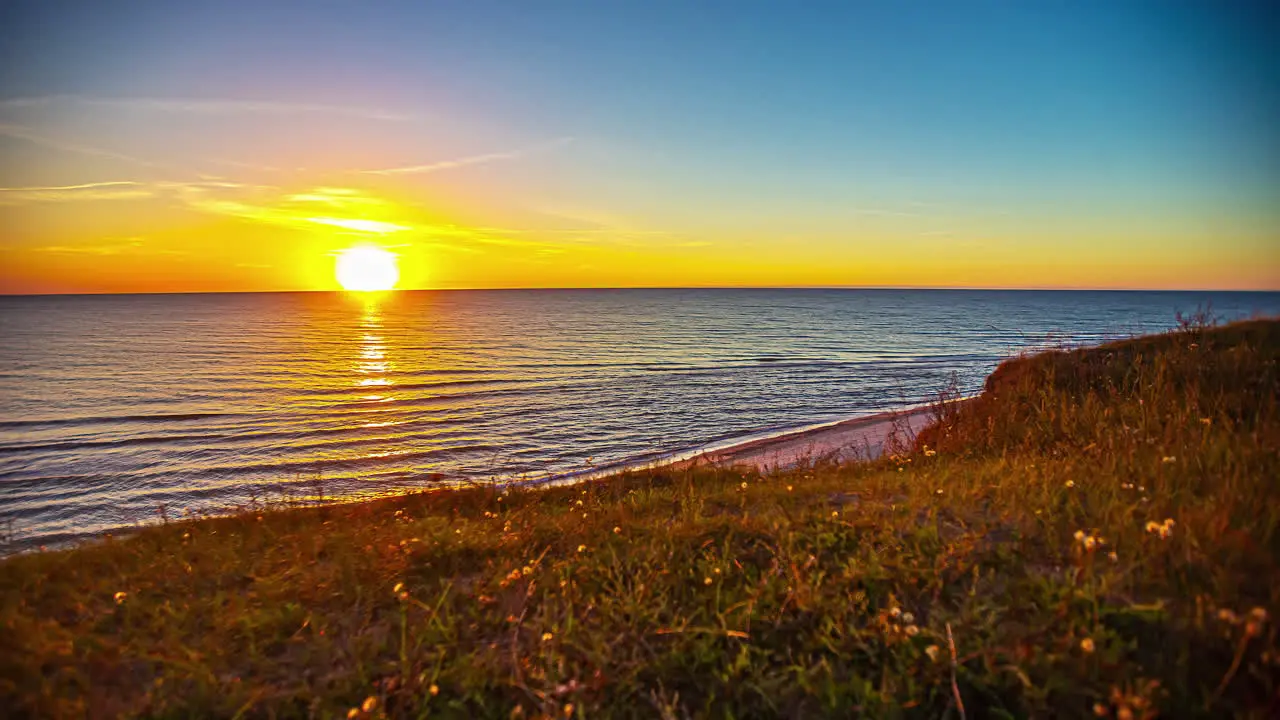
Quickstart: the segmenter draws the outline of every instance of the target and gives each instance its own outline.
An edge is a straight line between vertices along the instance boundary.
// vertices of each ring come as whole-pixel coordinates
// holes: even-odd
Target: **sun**
[[[396,255],[386,250],[371,246],[357,246],[342,251],[338,254],[335,265],[336,279],[345,290],[363,292],[384,291],[393,289],[399,278]]]

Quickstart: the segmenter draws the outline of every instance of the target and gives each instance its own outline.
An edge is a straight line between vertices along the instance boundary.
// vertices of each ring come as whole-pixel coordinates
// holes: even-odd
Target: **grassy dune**
[[[814,466],[771,476],[714,468],[656,470],[551,490],[481,489],[421,494],[362,504],[260,512],[154,527],[125,540],[11,558],[0,565],[0,704],[15,716],[294,717],[848,717],[1203,717],[1280,715],[1280,657],[1275,626],[1280,607],[1280,322],[1253,321],[1217,328],[1196,328],[1084,350],[1043,354],[1004,363],[973,402],[938,406],[938,421],[909,448],[874,463]]]

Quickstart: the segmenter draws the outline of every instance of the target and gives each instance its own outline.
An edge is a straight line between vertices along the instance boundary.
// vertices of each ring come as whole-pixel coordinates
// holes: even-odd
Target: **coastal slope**
[[[314,508],[251,508],[233,517],[173,523],[68,550],[20,555],[0,564],[0,705],[20,717],[682,717],[715,716],[1275,717],[1280,680],[1275,614],[1280,604],[1280,322],[1259,320],[1218,327],[1188,326],[1169,334],[1006,361],[991,375],[981,396],[962,403],[939,402],[916,441],[868,462],[810,462],[766,473],[748,464],[686,463],[553,488],[484,487]]]

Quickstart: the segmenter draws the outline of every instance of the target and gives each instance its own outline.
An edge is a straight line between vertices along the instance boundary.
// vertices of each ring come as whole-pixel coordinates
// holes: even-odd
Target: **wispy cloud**
[[[116,160],[143,167],[174,169],[165,164],[91,144],[69,139],[47,131],[50,118],[73,117],[101,108],[126,111],[170,114],[278,116],[303,115],[328,115],[380,121],[401,121],[412,119],[412,115],[374,107],[220,99],[101,98],[72,95],[51,95],[0,100],[0,136],[13,138],[58,151]],[[195,163],[209,163],[259,171],[278,172],[285,169],[269,165],[222,159],[202,159]]]
[[[61,254],[115,255],[138,252],[143,244],[140,240],[135,240],[124,243],[103,245],[88,244],[84,245],[62,245],[44,246],[33,248],[34,251]]]
[[[9,188],[0,189],[6,191],[68,191],[94,189],[109,187],[128,186],[137,186],[142,184],[134,181],[108,181],[106,182],[86,183],[73,185]]]
[[[146,167],[160,167],[159,164],[129,155],[93,146],[87,145],[52,137],[21,125],[0,123],[0,136],[6,136],[62,151],[118,160]]]
[[[365,174],[386,175],[425,174],[471,166],[522,158],[534,154],[551,150],[571,143],[573,139],[569,137],[561,137],[541,143],[513,150],[487,153],[465,157],[407,166],[358,171]]]
[[[286,191],[276,186],[241,183],[210,176],[190,181],[150,181],[124,180],[67,185],[0,188],[0,205],[147,198],[176,203],[195,212],[311,232],[324,228],[348,234],[386,240],[392,237],[424,247],[475,254],[498,248],[544,256],[560,254],[579,248],[597,246],[699,247],[706,243],[684,240],[665,232],[642,230],[618,224],[602,227],[598,218],[593,222],[577,219],[578,227],[537,230],[441,223],[418,215],[414,208],[397,204],[361,188],[322,186]],[[48,253],[114,255],[140,251],[138,241],[45,246],[37,250]]]
[[[210,178],[194,181],[115,181],[56,186],[37,186],[0,188],[0,207],[33,203],[152,198],[168,198],[197,211],[272,224],[302,228],[322,225],[364,234],[383,235],[414,230],[416,226],[390,221],[400,208],[390,202],[355,189],[334,187],[318,187],[302,192],[282,195],[277,187],[233,182],[221,179]],[[64,246],[52,246],[51,251],[73,251]]]
[[[7,206],[37,203],[143,199],[167,195],[182,197],[186,195],[214,190],[233,191],[273,189],[269,186],[248,185],[222,180],[207,179],[187,182],[169,181],[144,182],[140,181],[112,181],[56,186],[0,187],[0,205]]]
[[[206,114],[260,114],[277,115],[300,114],[326,114],[376,120],[399,121],[411,119],[411,115],[382,108],[308,103],[294,103],[232,99],[216,99],[106,98],[72,95],[52,95],[34,97],[16,98],[0,101],[0,109],[38,108],[59,104],[74,104],[160,112]]]
[[[327,186],[321,186],[304,191],[286,195],[282,200],[289,203],[320,204],[336,208],[353,211],[367,212],[373,210],[391,210],[394,206],[386,200],[370,195],[358,189]]]
[[[130,181],[115,181],[61,186],[25,187],[0,188],[0,205],[12,206],[33,203],[78,201],[140,199],[153,196],[154,192],[142,183]]]
[[[189,208],[201,212],[231,217],[252,222],[302,229],[314,229],[318,226],[325,226],[363,235],[387,235],[420,230],[419,226],[400,220],[398,215],[399,207],[382,199],[355,189],[334,187],[316,187],[303,192],[284,194],[268,186],[242,186],[231,183],[202,183],[186,183],[175,189],[177,198]]]
[[[147,246],[144,238],[138,237],[110,239],[76,245],[58,245],[42,246],[31,249],[36,252],[59,254],[108,256],[144,253],[148,255],[187,255],[185,251],[161,248],[155,248]]]
[[[372,220],[360,218],[308,217],[303,220],[311,223],[336,227],[357,232],[380,235],[407,231],[414,229],[409,226],[389,222]]]

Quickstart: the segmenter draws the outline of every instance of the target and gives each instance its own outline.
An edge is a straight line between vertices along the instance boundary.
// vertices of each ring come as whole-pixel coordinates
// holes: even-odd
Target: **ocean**
[[[765,289],[420,291],[383,294],[299,293],[0,297],[0,528],[23,545],[58,542],[192,512],[216,512],[262,499],[363,497],[446,483],[542,478],[642,462],[694,448],[920,403],[955,381],[962,392],[974,392],[999,361],[1035,348],[1081,345],[1174,328],[1177,313],[1206,308],[1222,320],[1280,312],[1280,293]]]

